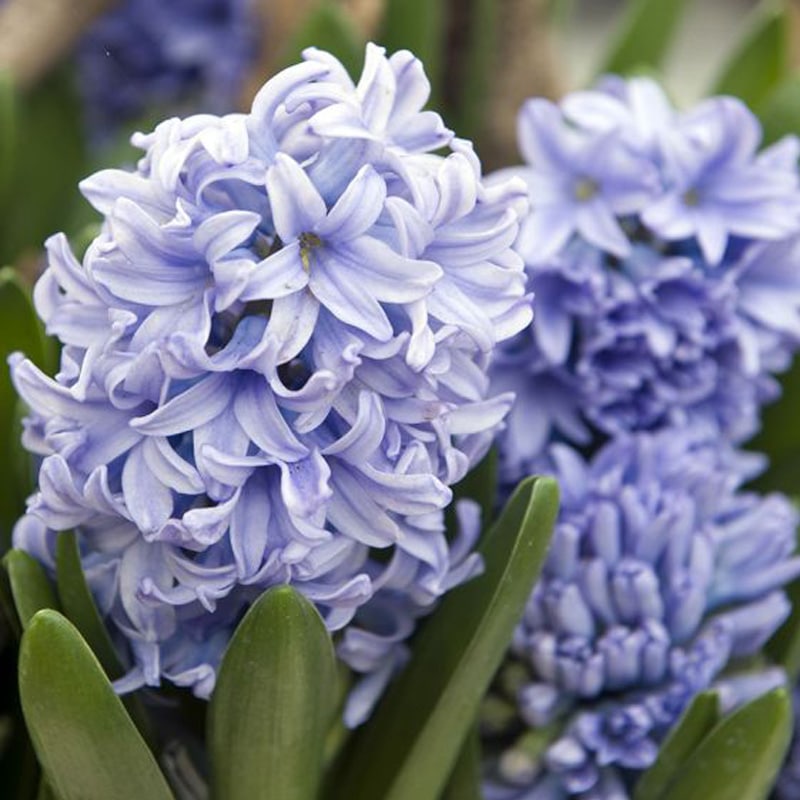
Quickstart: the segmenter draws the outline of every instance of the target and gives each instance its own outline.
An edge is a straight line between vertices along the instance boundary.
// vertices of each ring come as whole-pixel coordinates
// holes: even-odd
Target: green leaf
[[[788,21],[781,5],[770,0],[765,0],[753,12],[748,29],[725,63],[709,94],[727,94],[737,96],[749,106],[757,110],[775,88],[787,77],[789,66],[788,46],[789,38]]]
[[[468,734],[462,746],[461,751],[448,781],[442,800],[482,800],[480,761],[480,739],[477,725],[473,725]]]
[[[626,74],[644,68],[659,69],[668,51],[686,6],[686,0],[629,0],[627,11],[614,40],[598,71],[599,75],[608,72]]]
[[[16,110],[17,100],[13,82],[7,72],[0,72],[0,206],[9,193],[9,185],[13,171],[13,165],[17,143],[17,108]]]
[[[282,586],[268,590],[252,606],[236,630],[222,662],[210,707],[208,736],[212,758],[214,796],[220,800],[313,800],[322,776],[323,748],[328,727],[338,698],[336,664],[331,638],[314,606],[291,587]]]
[[[559,490],[551,478],[530,478],[519,486],[481,548],[485,563],[484,575],[449,593],[437,611],[427,621],[416,642],[412,660],[378,706],[371,721],[354,736],[349,760],[342,767],[338,796],[350,800],[434,800],[439,797],[450,774],[468,730],[476,716],[481,699],[504,654],[542,564],[557,511]]]
[[[765,144],[770,144],[788,134],[796,134],[800,129],[800,74],[795,73],[783,80],[768,96],[763,103],[759,111],[759,116],[763,129],[763,139]]]
[[[52,585],[41,564],[27,553],[20,550],[10,550],[3,559],[3,564],[8,575],[15,607],[23,629],[28,627],[33,616],[41,609],[57,609],[58,605]]]
[[[72,531],[59,534],[56,544],[56,575],[58,591],[65,616],[74,624],[97,658],[108,676],[113,680],[122,676],[124,670],[86,582],[81,563],[76,536]]]
[[[484,459],[458,483],[453,487],[454,501],[468,497],[478,503],[481,509],[481,519],[484,523],[492,518],[495,505],[497,501],[497,479],[498,457],[496,448],[492,448]]]
[[[684,763],[667,790],[660,796],[660,800],[761,800],[767,797],[790,742],[792,731],[792,712],[790,699],[785,689],[777,689],[763,695],[732,713],[715,726]]]
[[[495,0],[465,0],[459,13],[458,22],[461,41],[455,46],[449,45],[447,82],[442,88],[443,100],[446,104],[446,121],[464,138],[478,141],[484,130],[486,108],[492,70],[497,51],[496,37],[498,6]]]
[[[22,707],[34,747],[52,790],[59,800],[171,800],[172,794],[156,762],[112,688],[99,663],[74,626],[58,612],[43,609],[34,616],[23,636],[19,664],[19,682]]]
[[[719,701],[716,692],[703,692],[696,696],[660,748],[657,760],[642,776],[636,786],[633,796],[634,800],[658,800],[693,751],[719,721]]]
[[[384,14],[380,40],[390,53],[403,49],[408,49],[421,60],[432,87],[431,105],[436,106],[441,92],[440,80],[443,80],[441,55],[444,51],[446,0],[387,0]]]
[[[18,397],[12,383],[6,362],[11,353],[18,350],[23,352],[39,366],[44,367],[48,365],[48,348],[45,336],[32,305],[29,293],[21,284],[16,274],[10,267],[0,268],[0,453],[17,453],[20,447],[17,438]],[[0,486],[0,551],[7,549],[10,542],[11,527],[24,510],[24,498],[30,492],[29,478],[17,463],[14,469],[7,470]]]
[[[19,97],[17,105],[17,141],[25,146],[16,146],[10,190],[0,210],[0,263],[12,263],[25,251],[38,253],[45,238],[62,229],[79,207],[85,215],[93,213],[78,191],[78,181],[88,173],[81,105],[69,74],[63,72],[51,76],[29,93]]]
[[[300,60],[302,51],[307,47],[313,46],[333,53],[346,68],[351,77],[356,79],[360,73],[364,55],[364,43],[349,18],[338,5],[327,0],[318,5],[307,17],[283,53],[280,66],[288,66]]]

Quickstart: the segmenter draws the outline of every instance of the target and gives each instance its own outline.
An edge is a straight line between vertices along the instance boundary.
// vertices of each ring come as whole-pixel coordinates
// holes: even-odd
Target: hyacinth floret
[[[80,262],[62,234],[48,241],[49,266],[35,288],[36,309],[63,346],[60,372],[51,380],[20,355],[12,356],[13,380],[30,409],[23,441],[40,459],[39,486],[15,532],[15,543],[51,566],[58,531],[76,529],[88,581],[104,615],[131,659],[119,690],[158,684],[162,677],[208,697],[225,643],[247,605],[268,586],[289,582],[316,604],[350,667],[365,675],[345,713],[349,723],[360,722],[405,654],[403,642],[437,598],[481,568],[472,549],[479,525],[474,506],[460,506],[460,534],[445,537],[443,514],[454,484],[484,455],[512,402],[510,394],[490,394],[486,366],[496,344],[528,326],[531,316],[522,261],[511,249],[526,202],[524,188],[515,182],[485,187],[470,143],[455,139],[436,114],[423,110],[430,88],[419,61],[405,50],[387,58],[381,48],[369,44],[362,78],[355,85],[332,55],[310,48],[303,62],[275,76],[260,91],[249,114],[171,119],[133,140],[145,153],[134,171],[106,170],[85,179],[80,188],[105,221]],[[450,155],[433,154],[447,144]]]
[[[518,479],[552,438],[583,445],[595,435],[690,424],[738,444],[757,431],[760,407],[780,392],[773,374],[787,367],[800,341],[800,192],[798,188],[798,140],[790,136],[760,151],[761,130],[755,117],[740,101],[727,97],[710,98],[685,114],[677,112],[654,81],[607,79],[598,89],[570,94],[558,105],[537,98],[524,104],[519,115],[519,143],[526,165],[501,171],[497,177],[519,176],[528,183],[531,211],[523,221],[515,247],[526,262],[537,324],[500,348],[493,373],[496,389],[518,393],[503,445],[505,476],[510,483]]]
[[[486,714],[488,748],[495,752],[487,798],[624,798],[640,773],[654,762],[661,741],[697,693],[712,687],[719,691],[724,710],[786,681],[781,669],[736,667],[738,662],[758,652],[791,609],[782,587],[800,573],[800,559],[793,557],[797,513],[787,499],[777,494],[764,497],[740,489],[759,467],[758,458],[737,452],[687,429],[617,436],[588,462],[566,444],[554,444],[537,467],[557,478],[562,490],[562,505],[544,569],[528,603]]]

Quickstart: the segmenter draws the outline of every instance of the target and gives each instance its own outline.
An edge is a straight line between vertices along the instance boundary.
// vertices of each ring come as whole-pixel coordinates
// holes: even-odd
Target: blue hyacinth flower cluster
[[[83,97],[89,132],[97,140],[119,129],[122,123],[139,121],[146,114],[151,118],[154,111],[197,110],[225,113],[236,109],[246,73],[256,53],[257,43],[254,34],[252,3],[247,0],[125,0],[95,23],[81,41],[76,53],[79,87]]]
[[[600,89],[569,94],[559,106],[537,98],[524,103],[519,116],[519,144],[527,165],[502,171],[522,177],[528,184],[533,210],[523,223],[517,247],[528,267],[537,323],[501,349],[493,374],[497,387],[517,392],[519,400],[509,421],[503,454],[506,480],[516,481],[554,436],[583,446],[598,436],[671,425],[693,425],[738,444],[757,431],[760,407],[779,393],[773,374],[787,367],[800,342],[800,192],[798,188],[798,140],[790,137],[760,152],[761,131],[757,119],[740,101],[729,97],[712,98],[683,114],[676,111],[653,80],[639,79],[607,79]]]
[[[719,691],[724,711],[786,681],[782,669],[737,667],[737,663],[757,653],[791,610],[782,586],[800,574],[800,558],[793,556],[798,515],[791,503],[778,493],[764,497],[740,488],[761,466],[759,457],[729,449],[688,429],[666,429],[659,432],[623,435],[606,444],[588,462],[566,444],[553,444],[537,469],[557,477],[562,490],[562,506],[546,564],[520,623],[496,690],[514,713],[487,738],[494,753],[487,788],[488,799],[625,798],[638,775],[655,761],[660,743],[696,694],[711,687]],[[531,733],[543,733],[547,743],[531,751]]]
[[[574,93],[557,106],[543,100],[527,101],[519,116],[520,145],[528,165],[501,172],[526,179],[531,207],[515,246],[527,265],[536,324],[501,346],[491,371],[494,389],[519,393],[499,445],[505,485],[530,472],[556,476],[563,502],[546,563],[482,713],[487,800],[625,800],[692,699],[701,691],[715,689],[725,712],[786,681],[784,672],[754,658],[790,612],[784,586],[800,574],[800,559],[794,556],[798,513],[785,496],[761,496],[742,487],[764,467],[763,459],[736,449],[758,427],[761,404],[778,393],[773,373],[787,367],[800,342],[800,227],[796,139],[787,139],[759,153],[760,130],[753,114],[733,98],[714,98],[683,115],[675,111],[652,80],[608,78],[599,90]]]
[[[32,411],[25,423],[24,444],[40,458],[38,489],[14,532],[14,542],[52,568],[57,532],[76,529],[89,586],[130,664],[119,691],[169,681],[208,697],[223,650],[248,604],[270,585],[289,583],[315,603],[336,640],[341,658],[362,676],[345,711],[347,723],[358,724],[406,654],[403,643],[440,596],[481,569],[472,548],[478,529],[475,505],[460,506],[461,535],[447,539],[442,515],[454,485],[486,452],[514,398],[490,392],[486,365],[495,346],[527,326],[532,318],[522,262],[512,248],[526,203],[524,186],[514,182],[486,187],[470,143],[455,139],[437,114],[422,110],[431,90],[420,62],[405,50],[388,57],[371,44],[357,85],[333,55],[314,49],[262,87],[249,113],[169,119],[133,141],[145,154],[134,171],[103,170],[81,183],[83,193],[104,218],[102,229],[79,262],[62,234],[48,241],[49,265],[35,288],[34,301],[48,331],[63,343],[60,372],[51,380],[20,354],[11,357],[14,384]]]

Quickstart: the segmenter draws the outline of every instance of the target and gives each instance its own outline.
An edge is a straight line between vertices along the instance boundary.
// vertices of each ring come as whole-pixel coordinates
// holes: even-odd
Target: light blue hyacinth
[[[530,100],[519,111],[519,142],[526,164],[499,172],[523,178],[528,183],[531,206],[515,246],[526,262],[537,324],[500,348],[492,377],[498,390],[516,392],[519,398],[501,446],[506,480],[516,482],[551,439],[586,444],[594,435],[653,429],[668,425],[692,425],[734,442],[743,442],[758,429],[760,408],[780,391],[773,375],[787,367],[800,344],[800,191],[798,187],[798,141],[791,136],[759,152],[761,133],[756,117],[734,98],[711,98],[684,114],[675,110],[654,81],[607,79],[599,89],[568,94],[558,106],[544,100]]]
[[[272,78],[256,96],[251,113],[166,120],[151,133],[133,138],[145,152],[135,171],[108,170],[85,179],[80,188],[104,218],[102,231],[78,262],[62,234],[48,241],[49,266],[35,289],[36,309],[64,346],[60,372],[51,380],[20,355],[12,357],[14,384],[31,409],[24,444],[41,457],[39,487],[15,533],[15,543],[50,565],[58,531],[76,528],[90,584],[118,639],[130,652],[130,670],[119,689],[158,684],[162,676],[207,697],[222,650],[244,608],[267,586],[288,582],[315,602],[331,631],[340,631],[340,655],[366,677],[347,707],[347,721],[360,722],[404,653],[403,642],[437,598],[480,568],[472,547],[479,526],[473,507],[462,507],[462,537],[446,539],[443,516],[453,485],[484,455],[513,398],[490,392],[485,366],[496,344],[527,326],[531,318],[522,261],[511,249],[525,202],[520,184],[485,187],[471,145],[454,139],[436,114],[422,110],[430,88],[419,61],[406,51],[387,58],[380,47],[368,46],[363,76],[355,85],[332,55],[311,49],[298,64]],[[431,153],[449,144],[448,155]]]
[[[499,799],[626,798],[640,773],[655,761],[660,743],[697,692],[715,687],[726,710],[785,680],[781,670],[743,664],[759,650],[790,612],[783,586],[800,574],[800,559],[793,556],[798,514],[782,495],[760,496],[740,488],[757,471],[761,461],[682,428],[617,437],[587,461],[566,445],[554,445],[537,467],[559,479],[563,502],[545,566],[514,637],[509,657],[497,680],[494,698],[485,713],[487,751],[490,755],[487,798]]]

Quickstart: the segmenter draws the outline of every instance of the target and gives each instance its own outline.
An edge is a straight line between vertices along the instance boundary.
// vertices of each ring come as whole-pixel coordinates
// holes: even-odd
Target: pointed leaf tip
[[[209,715],[209,739],[213,765],[214,796],[223,800],[314,800],[322,775],[323,750],[335,702],[338,696],[336,663],[331,638],[315,607],[290,586],[269,589],[252,606],[236,630],[220,667]]]
[[[152,754],[148,749],[112,688],[99,663],[73,625],[57,611],[46,609],[37,612],[30,621],[22,639],[19,662],[19,685],[22,708],[37,756],[53,792],[61,800],[142,800],[173,800],[173,796]]]

